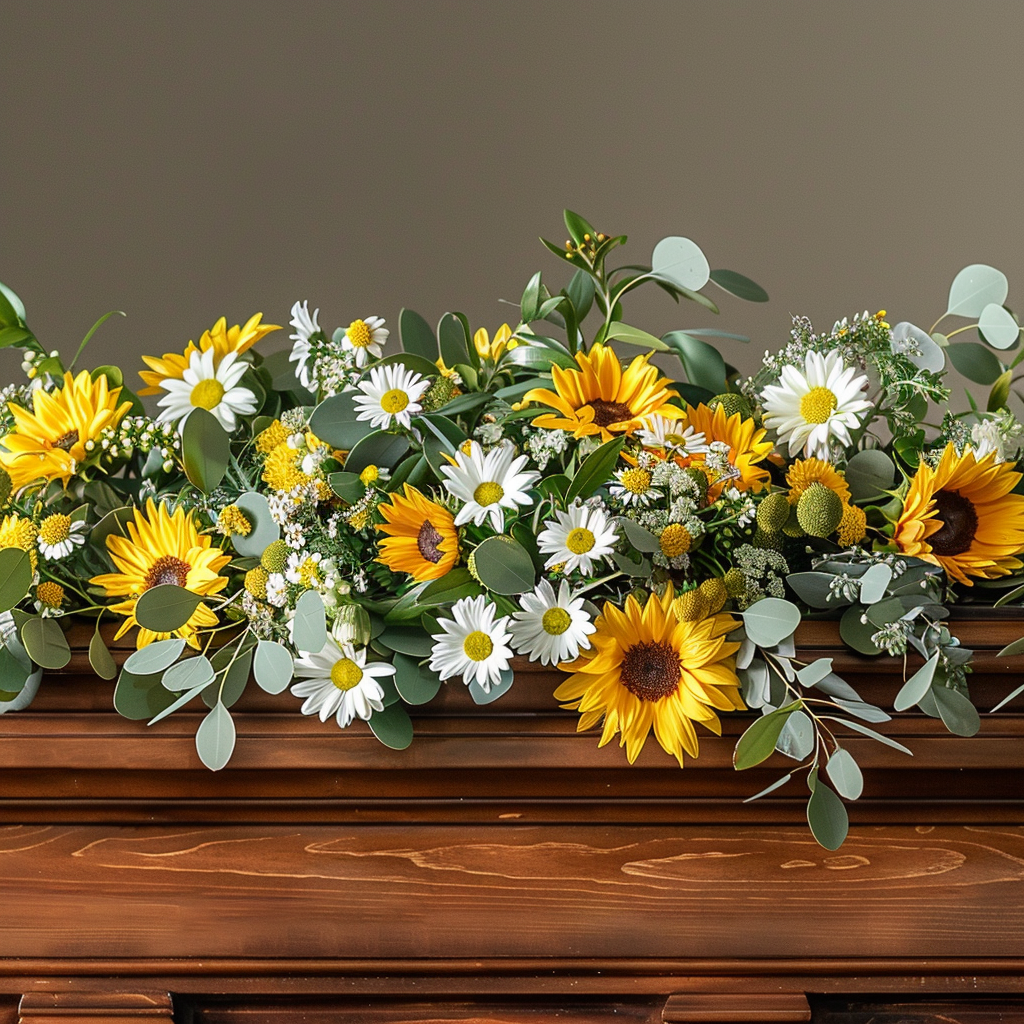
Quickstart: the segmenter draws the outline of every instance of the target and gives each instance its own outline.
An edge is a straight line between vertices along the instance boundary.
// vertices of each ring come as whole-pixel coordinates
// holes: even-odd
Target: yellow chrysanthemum
[[[671,389],[672,381],[662,375],[656,367],[648,365],[650,354],[637,356],[624,371],[616,352],[598,343],[587,353],[576,353],[579,370],[552,366],[552,376],[555,390],[533,389],[524,396],[524,402],[539,402],[556,411],[536,417],[532,424],[543,428],[568,430],[576,439],[597,434],[604,443],[617,435],[630,434],[644,426],[643,418],[661,411],[677,393]]]
[[[384,524],[377,524],[376,529],[388,536],[380,541],[378,561],[393,571],[409,573],[418,582],[438,579],[446,574],[458,561],[458,536],[451,513],[441,506],[427,499],[416,489],[406,484],[404,488],[404,496],[393,494],[389,503],[380,504],[379,510],[386,520]]]
[[[600,747],[619,733],[630,764],[636,760],[652,728],[660,745],[683,765],[683,753],[698,756],[698,742],[693,723],[697,721],[719,736],[722,729],[716,711],[743,710],[734,658],[739,645],[724,638],[740,624],[728,614],[711,615],[697,621],[679,620],[673,610],[675,595],[670,585],[661,598],[651,595],[643,609],[631,595],[622,610],[607,602],[597,620],[591,649],[574,662],[559,666],[572,675],[555,690],[555,697],[580,714],[578,732],[591,728],[604,719]]]
[[[1024,495],[1011,493],[1022,477],[1007,463],[997,463],[995,451],[978,461],[970,448],[959,457],[950,443],[935,469],[923,462],[911,481],[902,512],[896,524],[893,540],[902,553],[942,566],[949,576],[963,584],[972,585],[971,577],[991,579],[1007,575],[1023,566],[1018,556],[1024,551]]]
[[[0,525],[0,549],[11,547],[19,548],[29,553],[32,570],[35,572],[37,565],[37,528],[33,522],[16,514],[12,514],[4,517]]]
[[[197,530],[191,514],[178,507],[171,515],[164,504],[157,505],[150,498],[144,511],[136,508],[133,522],[127,522],[128,538],[112,534],[106,539],[107,549],[118,571],[93,577],[90,582],[105,589],[108,596],[125,596],[125,600],[111,606],[111,610],[126,617],[115,638],[119,638],[136,624],[135,608],[138,597],[151,587],[163,584],[174,584],[204,596],[217,594],[227,585],[228,579],[218,573],[231,558]],[[217,617],[205,603],[200,603],[186,624],[173,632],[195,648],[199,647],[197,631],[217,625]],[[137,646],[141,648],[154,641],[167,638],[173,634],[156,632],[139,627]]]
[[[767,458],[772,451],[772,442],[764,440],[767,430],[758,427],[752,418],[745,418],[738,412],[729,416],[721,405],[713,410],[703,404],[688,408],[684,414],[682,430],[691,425],[695,432],[704,434],[706,443],[723,442],[729,446],[728,459],[731,468],[728,474],[723,475],[716,472],[704,453],[691,455],[678,460],[684,466],[700,466],[707,473],[709,480],[708,501],[712,502],[718,498],[726,486],[731,486],[742,492],[751,491],[758,492],[770,482],[769,471],[757,465]]]
[[[866,513],[860,507],[848,504],[843,507],[842,517],[836,531],[837,543],[842,547],[847,547],[861,542],[866,537]]]
[[[812,483],[819,483],[836,492],[844,503],[848,503],[850,499],[850,491],[844,475],[828,462],[814,458],[795,460],[787,472],[786,481],[789,488],[788,499],[791,504],[797,504],[801,496]]]
[[[275,491],[289,491],[297,486],[305,486],[312,478],[303,472],[299,467],[302,456],[297,450],[290,447],[285,442],[276,446],[266,459],[262,476],[263,481]]]
[[[97,438],[103,428],[116,426],[131,407],[131,402],[118,403],[121,388],[110,389],[107,378],[101,374],[95,382],[86,370],[76,376],[66,373],[62,387],[48,393],[40,388],[32,394],[32,411],[13,403],[8,406],[15,420],[14,427],[0,442],[0,463],[10,476],[15,491],[36,481],[61,480],[65,486],[87,456],[86,443]]]
[[[160,394],[162,381],[169,379],[182,380],[184,371],[189,365],[191,354],[196,351],[214,350],[214,366],[218,365],[225,355],[231,352],[243,353],[272,331],[280,329],[279,325],[261,324],[262,313],[257,313],[242,326],[227,327],[226,318],[221,317],[210,330],[203,333],[198,345],[191,340],[183,353],[165,353],[162,358],[143,356],[143,360],[151,369],[138,372],[147,386],[139,391],[140,395]]]
[[[266,455],[273,451],[279,445],[285,443],[289,436],[288,430],[279,419],[275,419],[271,424],[257,435],[255,439],[256,450],[260,453]]]

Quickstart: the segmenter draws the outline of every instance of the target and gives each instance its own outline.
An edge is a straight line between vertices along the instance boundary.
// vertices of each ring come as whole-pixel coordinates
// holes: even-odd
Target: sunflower
[[[389,503],[381,504],[378,509],[388,522],[375,526],[378,531],[389,535],[379,543],[380,556],[377,560],[393,571],[409,573],[418,582],[436,580],[445,575],[458,561],[458,538],[453,517],[449,511],[440,505],[427,499],[416,488],[404,484],[404,497],[394,493]]]
[[[829,462],[814,458],[795,460],[786,474],[786,482],[789,487],[788,499],[791,504],[797,504],[801,496],[812,483],[820,483],[837,493],[845,505],[849,503],[851,494],[844,475]]]
[[[87,444],[96,439],[104,428],[116,426],[131,407],[130,400],[119,404],[120,388],[109,389],[107,376],[101,375],[94,381],[87,370],[75,376],[65,373],[63,386],[49,393],[39,388],[32,395],[33,411],[12,403],[8,405],[14,420],[14,427],[0,442],[0,463],[10,476],[14,490],[38,480],[61,480],[65,486],[78,467],[88,457]]]
[[[261,324],[262,313],[256,313],[242,326],[227,327],[226,318],[221,317],[210,330],[203,333],[198,345],[191,340],[183,353],[165,353],[162,358],[143,356],[143,360],[151,369],[138,372],[147,386],[139,391],[140,395],[160,394],[162,382],[168,379],[182,380],[184,372],[189,366],[192,353],[214,350],[214,366],[218,365],[225,355],[233,352],[239,355],[247,350],[272,331],[280,329],[279,325]]]
[[[93,577],[90,582],[105,589],[108,596],[126,596],[125,600],[111,606],[111,610],[126,617],[115,638],[119,638],[138,622],[135,617],[136,601],[142,592],[160,584],[175,584],[203,596],[218,594],[228,584],[227,577],[217,574],[230,560],[230,556],[212,545],[211,539],[198,532],[191,513],[179,507],[171,515],[164,504],[157,505],[150,498],[144,511],[136,508],[133,522],[127,523],[128,538],[112,535],[107,538],[107,549],[118,571]],[[173,632],[198,650],[197,630],[217,626],[217,616],[204,603],[200,603],[186,624]],[[168,638],[173,634],[156,632],[139,627],[137,646],[141,648],[154,641]]]
[[[732,486],[742,492],[749,491],[758,492],[771,481],[768,470],[757,465],[769,456],[773,447],[771,441],[765,441],[766,429],[758,428],[753,418],[744,418],[739,411],[729,416],[721,405],[712,410],[703,403],[688,409],[685,414],[685,424],[704,436],[710,451],[696,454],[679,460],[683,466],[698,465],[707,471],[711,485],[708,495],[708,501],[715,501],[726,486]],[[716,442],[729,446],[725,466],[718,466],[714,447]]]
[[[644,418],[661,411],[677,393],[669,388],[673,382],[660,374],[656,367],[648,365],[650,353],[636,357],[624,371],[618,357],[612,349],[596,342],[588,353],[579,352],[575,357],[580,370],[552,366],[552,375],[555,391],[534,388],[524,396],[524,402],[537,401],[552,408],[556,413],[546,413],[533,420],[533,425],[548,429],[569,430],[576,439],[599,434],[602,442],[610,441],[615,435],[630,434],[645,426]]]
[[[1022,478],[1008,463],[997,463],[994,451],[979,460],[970,448],[959,457],[950,443],[934,468],[922,462],[910,483],[902,512],[895,526],[894,541],[902,553],[942,566],[950,577],[965,585],[972,585],[971,576],[990,579],[1009,574],[1024,565],[1017,556],[1024,552],[1024,496],[1011,492]]]
[[[643,608],[631,595],[622,610],[607,602],[591,637],[591,650],[559,668],[572,674],[553,694],[566,708],[582,713],[577,729],[582,732],[605,720],[599,746],[605,745],[619,732],[630,764],[636,760],[652,727],[659,744],[683,765],[683,751],[696,758],[699,747],[693,723],[697,721],[719,736],[722,728],[715,710],[743,710],[734,657],[740,645],[724,638],[740,625],[728,614],[713,614],[697,621],[679,621],[672,609],[675,595],[670,584],[661,598],[651,595]]]

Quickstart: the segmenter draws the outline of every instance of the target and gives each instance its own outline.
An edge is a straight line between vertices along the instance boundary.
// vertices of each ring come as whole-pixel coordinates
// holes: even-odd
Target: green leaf
[[[505,669],[500,674],[500,681],[491,685],[490,689],[485,691],[479,682],[474,680],[468,687],[468,691],[475,704],[479,706],[485,706],[496,701],[510,689],[514,681],[514,672],[510,669]]]
[[[280,393],[300,392],[304,394],[308,394],[295,375],[297,364],[289,359],[291,349],[286,349],[266,355],[261,365],[270,378],[272,391]]]
[[[413,737],[413,726],[408,714],[401,704],[395,703],[381,711],[374,711],[369,720],[369,725],[371,730],[380,742],[391,749],[402,750],[407,748],[411,744]]]
[[[427,703],[437,694],[441,686],[440,678],[427,667],[420,664],[415,658],[400,653],[395,655],[393,664],[396,670],[394,680],[398,693],[408,705],[421,705]]]
[[[34,663],[44,669],[56,670],[64,668],[71,660],[71,652],[63,631],[55,619],[38,616],[29,616],[21,626],[20,639],[25,649]]]
[[[660,339],[640,329],[618,321],[613,321],[609,326],[606,336],[606,341],[617,340],[656,351],[671,351],[671,347]]]
[[[824,716],[840,723],[851,729],[912,757],[912,751],[901,743],[856,721],[835,716]]]
[[[833,658],[819,658],[798,670],[796,674],[802,686],[809,687],[815,686],[832,673]]]
[[[507,352],[502,364],[511,363],[537,371],[547,370],[553,365],[566,369],[578,369],[578,363],[565,351],[523,343]],[[539,380],[519,383],[499,390],[494,397],[505,399],[518,397],[533,387],[544,387],[550,385],[549,380]]]
[[[735,770],[743,770],[761,763],[772,754],[784,726],[790,715],[802,707],[802,702],[796,701],[784,707],[777,709],[755,720],[739,738],[733,756]]]
[[[563,216],[565,225],[571,239],[577,245],[583,244],[588,233],[593,241],[596,237],[595,229],[582,217],[570,210],[564,209]],[[560,254],[564,254],[565,250],[558,250]]]
[[[734,271],[721,269],[723,270],[710,270],[710,280],[725,291],[744,300],[754,302],[767,302],[769,298],[768,293],[760,286],[750,279]]]
[[[344,467],[347,473],[359,474],[370,465],[392,470],[409,451],[410,445],[405,435],[376,430],[360,440],[351,450],[345,462]]]
[[[1021,637],[1007,645],[998,652],[997,657],[1005,657],[1014,656],[1024,652],[1024,637]]]
[[[297,650],[317,654],[323,649],[327,641],[326,616],[325,606],[319,594],[313,590],[307,590],[297,599],[292,626],[292,640]]]
[[[892,567],[883,563],[876,563],[871,565],[860,579],[860,589],[859,598],[861,603],[867,605],[873,605],[882,599],[885,595],[893,576]]]
[[[854,502],[864,502],[882,497],[886,491],[892,488],[896,471],[895,465],[890,457],[884,452],[878,449],[866,449],[856,453],[849,461],[844,473],[851,492],[851,497]]]
[[[136,721],[151,719],[170,706],[174,701],[174,696],[162,686],[160,675],[136,676],[122,669],[115,687],[113,702],[116,711],[127,719]]]
[[[294,665],[290,652],[281,644],[266,640],[259,640],[255,650],[253,665],[253,675],[258,685],[266,692],[272,694],[279,694],[287,688],[293,677]]]
[[[0,612],[7,612],[19,604],[28,594],[32,584],[33,575],[30,554],[18,547],[7,547],[0,550]]]
[[[360,500],[366,493],[366,487],[357,474],[346,472],[335,472],[328,475],[328,481],[334,494],[351,504]]]
[[[815,744],[815,728],[809,716],[803,710],[797,710],[790,715],[783,728],[776,743],[776,750],[786,756],[798,761],[802,761],[813,751]]]
[[[435,364],[440,353],[433,330],[424,318],[413,310],[403,308],[399,315],[399,331],[401,343],[405,352],[415,354]]]
[[[980,718],[976,709],[968,698],[956,690],[943,686],[932,686],[931,693],[943,722],[952,734],[968,737],[975,735],[980,730]]]
[[[155,641],[135,651],[126,659],[124,667],[134,675],[149,675],[162,673],[177,661],[185,647],[185,639],[175,638]]]
[[[863,793],[863,775],[856,761],[850,753],[843,748],[836,748],[830,757],[826,765],[826,771],[831,781],[840,795],[849,800],[857,800]]]
[[[677,236],[669,236],[659,241],[652,254],[652,273],[658,277],[675,285],[696,292],[707,284],[711,276],[710,267],[704,254],[698,245],[688,238]]]
[[[232,535],[232,543],[237,553],[245,557],[259,557],[269,545],[280,538],[280,528],[271,515],[268,501],[265,495],[254,491],[242,493],[234,502],[246,517],[252,526],[251,532],[247,536]]]
[[[780,788],[792,779],[792,772],[783,776],[764,789],[742,801],[744,803],[750,803]]]
[[[0,328],[0,349],[15,346],[28,347],[35,339],[31,331],[26,328],[15,326],[6,327]]]
[[[577,496],[584,499],[589,497],[612,477],[617,460],[626,440],[623,436],[606,442],[587,456],[573,477],[566,492],[565,501],[568,506]]]
[[[216,675],[214,667],[208,658],[202,655],[187,658],[169,667],[162,676],[161,683],[165,689],[177,693],[195,689],[197,693],[203,687],[213,682]]]
[[[1004,698],[996,705],[991,709],[990,713],[993,713],[999,710],[1023,692],[1024,692],[1024,684],[1021,684]]]
[[[89,647],[88,654],[90,664],[97,676],[108,681],[114,679],[118,673],[118,668],[98,630],[92,636]]]
[[[625,536],[630,545],[634,550],[646,553],[656,552],[660,550],[660,541],[655,535],[632,520],[624,516],[616,518],[615,523]]]
[[[403,626],[389,626],[377,638],[380,643],[389,650],[419,658],[424,658],[431,654],[434,642],[432,638],[419,627]]]
[[[347,451],[353,448],[371,429],[368,422],[358,420],[354,400],[355,393],[343,392],[326,398],[315,408],[309,422],[309,429],[316,437],[335,448]]]
[[[194,408],[187,417],[182,428],[182,459],[186,475],[190,482],[208,494],[216,488],[224,478],[230,459],[230,437],[213,414],[202,408]]]
[[[453,568],[443,576],[429,583],[425,589],[418,594],[416,602],[420,608],[434,607],[454,602],[468,596],[476,596],[482,593],[482,588],[466,568]]]
[[[362,379],[369,379],[370,368],[392,365],[400,365],[424,377],[437,377],[441,371],[434,361],[425,358],[412,353],[400,352],[382,358],[374,363],[372,367],[367,366],[362,375]]]
[[[832,592],[830,588],[831,581],[835,578],[834,574],[820,571],[807,571],[788,575],[785,580],[799,598],[813,608],[840,607],[851,602]]]
[[[567,296],[572,304],[576,314],[578,322],[582,323],[592,307],[596,291],[595,279],[586,271],[581,269],[576,271],[565,290]]]
[[[744,621],[747,637],[755,644],[761,647],[774,647],[792,635],[802,618],[799,608],[791,602],[780,598],[768,597],[758,601],[740,614]]]
[[[236,730],[230,713],[223,703],[218,702],[206,716],[198,728],[195,739],[197,753],[205,766],[214,772],[224,768],[232,755],[236,740]]]
[[[727,373],[724,359],[716,348],[701,339],[683,331],[673,331],[663,336],[662,340],[676,352],[681,362],[689,383],[709,391],[713,394],[723,393],[727,387]]]
[[[203,693],[203,701],[212,709],[219,700],[227,707],[233,706],[241,696],[247,686],[253,659],[253,644],[244,641],[223,647],[211,659],[214,669],[221,677],[221,683],[215,688],[211,687]]]
[[[438,327],[438,334],[441,356],[447,366],[451,367],[458,363],[470,363],[469,342],[464,325],[457,315],[453,313],[445,313],[440,320]]]
[[[946,350],[950,361],[957,370],[971,381],[984,385],[993,385],[1003,372],[1003,367],[998,358],[986,347],[976,342],[957,342],[950,344]]]
[[[112,310],[103,315],[99,320],[97,320],[87,333],[80,344],[73,359],[68,367],[69,371],[73,371],[75,365],[91,339],[102,324],[111,317],[115,315],[126,317],[126,313],[119,310]]]
[[[24,326],[26,315],[24,304],[14,291],[0,282],[0,327]]]
[[[199,683],[178,696],[168,705],[151,718],[147,726],[155,725],[184,706],[209,687],[213,679]]]
[[[21,693],[34,670],[31,660],[16,637],[10,637],[4,645],[0,647],[0,701],[7,702],[11,700],[11,695]]]
[[[905,683],[895,698],[893,706],[897,712],[905,711],[917,704],[930,689],[938,661],[940,652],[936,651]]]
[[[179,629],[187,623],[198,606],[203,600],[203,596],[173,584],[160,584],[143,592],[137,600],[135,608],[135,617],[141,627],[159,633],[168,633]]]
[[[817,780],[816,772],[812,772],[808,782],[814,787],[807,806],[807,820],[815,840],[825,849],[836,850],[842,845],[848,835],[849,821],[847,811],[842,801],[834,791]]]
[[[1009,348],[1017,342],[1019,336],[1020,328],[1013,316],[1001,304],[989,303],[981,312],[978,324],[978,328],[988,343],[995,348],[1003,350]]]
[[[987,412],[995,412],[1007,406],[1010,393],[1010,386],[1012,382],[1013,370],[1007,369],[1000,376],[992,387],[987,400],[986,407]]]
[[[493,536],[486,539],[475,549],[474,558],[476,574],[483,586],[495,593],[505,595],[517,595],[533,589],[536,579],[534,563],[528,551],[512,538],[505,536]]]
[[[870,639],[878,631],[878,627],[869,621],[863,623],[862,618],[866,618],[864,609],[858,605],[852,605],[844,614],[840,622],[840,634],[843,641],[849,646],[860,653],[868,655],[875,655],[881,653],[881,649]]]
[[[115,509],[103,516],[90,532],[89,539],[90,546],[106,553],[106,541],[109,536],[126,537],[125,524],[133,520],[135,511],[132,507],[125,506]]]
[[[980,264],[967,266],[957,274],[950,288],[947,313],[969,318],[979,318],[986,306],[993,303],[1001,306],[1005,302],[1008,292],[1008,283],[1004,274],[991,266]]]

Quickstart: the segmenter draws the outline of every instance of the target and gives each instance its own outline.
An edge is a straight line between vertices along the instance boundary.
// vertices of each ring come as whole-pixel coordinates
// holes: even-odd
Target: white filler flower
[[[249,364],[238,360],[237,353],[231,351],[223,357],[218,365],[214,365],[215,350],[211,348],[203,352],[193,351],[182,379],[165,379],[160,386],[169,393],[157,402],[163,410],[157,418],[157,423],[177,423],[184,420],[196,407],[210,411],[226,431],[233,433],[237,426],[237,417],[252,415],[258,409],[255,395],[247,388],[238,385]]]
[[[826,460],[830,457],[829,442],[832,437],[846,446],[852,442],[850,432],[861,425],[860,414],[871,408],[871,403],[862,396],[869,379],[864,375],[857,375],[856,367],[845,367],[838,352],[833,351],[824,356],[817,352],[807,352],[803,373],[795,366],[785,366],[781,371],[780,384],[767,386],[760,395],[764,410],[764,425],[777,431],[779,443],[788,443],[790,454],[794,454],[802,447],[805,456]]]
[[[318,323],[319,308],[310,314],[308,308],[308,301],[294,303],[291,311],[292,317],[290,324],[295,330],[290,336],[293,346],[288,360],[296,362],[295,374],[302,386],[313,391],[313,381],[310,375],[309,359],[311,354],[310,337],[321,330]]]
[[[441,466],[445,486],[451,494],[465,503],[454,520],[457,526],[471,521],[480,526],[488,516],[493,528],[498,534],[504,531],[504,508],[514,511],[525,505],[533,505],[533,500],[526,491],[540,479],[540,474],[531,470],[522,470],[529,460],[526,455],[515,456],[515,447],[507,440],[486,454],[476,441],[470,442],[468,454],[460,449],[455,456],[455,464]]]
[[[434,641],[429,666],[443,681],[460,673],[466,686],[476,682],[486,694],[500,682],[502,672],[508,669],[513,653],[510,645],[509,620],[506,616],[495,620],[495,608],[484,595],[473,598],[463,598],[452,606],[453,619],[443,618],[438,620],[443,633],[431,635]]]
[[[342,347],[354,351],[356,366],[363,367],[370,361],[370,357],[376,359],[381,357],[384,345],[390,333],[384,326],[385,320],[380,317],[372,316],[365,319],[354,320],[346,330],[341,340]]]
[[[384,430],[397,423],[407,429],[411,428],[411,417],[422,411],[420,400],[431,384],[429,380],[399,364],[371,368],[369,379],[360,381],[357,386],[361,393],[354,398],[358,420],[370,422],[373,427]]]
[[[300,711],[305,715],[317,715],[325,723],[333,714],[340,728],[346,728],[356,717],[367,721],[374,711],[382,711],[384,692],[377,679],[395,674],[395,666],[382,662],[366,663],[366,649],[357,651],[350,645],[340,643],[330,634],[323,649],[317,653],[303,653],[294,659],[295,675],[302,680],[291,687],[292,695],[305,699]]]
[[[537,538],[540,552],[551,555],[544,565],[548,568],[565,563],[561,571],[567,575],[577,568],[588,574],[596,562],[611,555],[617,539],[617,533],[602,510],[582,505],[573,505],[567,512],[556,511],[554,521],[548,520]]]
[[[597,630],[584,608],[584,599],[573,594],[567,581],[561,580],[557,594],[549,581],[543,579],[533,592],[521,595],[520,602],[523,611],[514,613],[510,626],[516,651],[534,661],[549,665],[575,660],[581,648],[590,648],[589,636]]]

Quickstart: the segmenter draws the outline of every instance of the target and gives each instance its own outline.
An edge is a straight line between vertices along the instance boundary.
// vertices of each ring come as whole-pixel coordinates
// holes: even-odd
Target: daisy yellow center
[[[633,494],[638,495],[642,495],[646,493],[650,487],[652,477],[649,471],[639,468],[634,468],[623,472],[621,479],[621,483],[624,489]]]
[[[542,618],[542,626],[545,632],[550,635],[555,636],[563,634],[571,624],[571,617],[567,611],[559,607],[547,609]]]
[[[946,557],[953,557],[969,550],[976,534],[978,526],[978,517],[973,503],[958,491],[939,490],[933,499],[938,509],[937,519],[941,519],[943,526],[927,540],[934,553]]]
[[[334,686],[341,690],[346,691],[351,689],[358,685],[363,676],[363,670],[352,660],[348,658],[342,658],[334,664],[331,670],[330,679]]]
[[[156,559],[145,578],[143,588],[147,590],[157,585],[172,584],[182,587],[186,586],[188,574],[191,568],[188,563],[174,556],[164,556]]]
[[[48,546],[53,546],[67,540],[70,535],[71,519],[68,515],[55,514],[46,518],[41,524],[39,530],[39,539]]]
[[[44,581],[37,586],[36,593],[37,599],[43,604],[51,608],[60,608],[64,601],[65,595],[65,590],[63,586],[57,583],[50,581]]]
[[[809,390],[800,400],[800,414],[806,422],[816,424],[825,423],[838,406],[837,396],[829,388],[818,386]]]
[[[476,663],[486,660],[491,654],[493,650],[493,642],[487,634],[478,630],[469,634],[465,639],[463,645],[463,651],[468,658]]]
[[[595,538],[593,532],[586,528],[582,527],[578,527],[571,530],[567,536],[566,541],[566,546],[570,552],[576,555],[582,555],[592,550],[595,545]]]
[[[594,412],[593,422],[602,428],[631,419],[633,415],[631,408],[623,403],[596,399],[589,403]]]
[[[372,343],[372,333],[368,324],[361,319],[357,319],[350,324],[347,331],[347,336],[352,345],[358,348],[366,348]]]
[[[382,409],[386,412],[392,414],[398,413],[406,409],[409,404],[409,397],[402,389],[391,389],[382,396],[380,404]]]
[[[622,660],[620,671],[620,679],[624,687],[641,701],[655,702],[673,694],[678,689],[681,671],[678,653],[667,641],[649,641],[635,644],[628,648]]]
[[[495,482],[483,482],[474,489],[474,501],[481,506],[489,506],[499,502],[504,495],[504,491],[502,486]]]
[[[209,410],[215,408],[221,401],[225,393],[224,385],[216,379],[205,379],[197,383],[193,388],[190,395],[190,401],[193,406]]]

